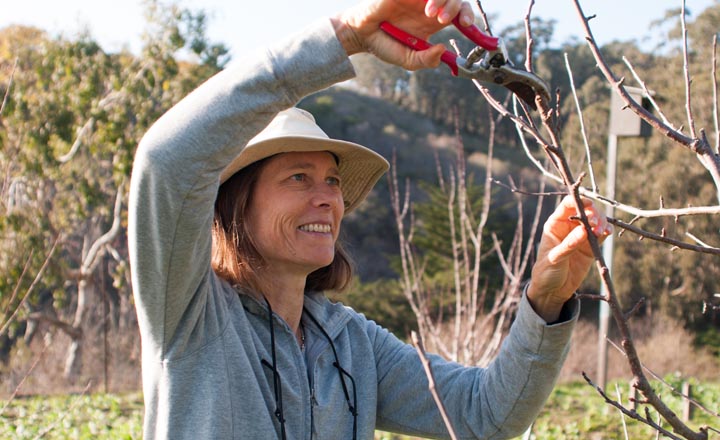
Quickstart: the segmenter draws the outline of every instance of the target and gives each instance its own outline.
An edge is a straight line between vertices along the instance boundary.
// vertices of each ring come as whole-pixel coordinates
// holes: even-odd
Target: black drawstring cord
[[[338,371],[342,387],[350,412],[353,416],[353,440],[357,440],[357,421],[358,417],[356,388],[354,378],[345,370],[340,366],[339,359],[334,343],[329,335],[315,318],[305,307],[304,310],[307,315],[315,324],[328,341],[332,350],[335,360],[332,364]],[[344,377],[345,375],[350,379],[353,389],[353,401],[351,402],[347,386]]]
[[[272,370],[273,376],[273,383],[276,405],[275,415],[279,421],[281,433],[281,439],[286,440],[285,422],[282,398],[282,386],[279,372],[277,368],[275,338],[272,307],[265,297],[264,299],[268,309],[268,321],[270,329],[271,351],[272,365],[266,359],[261,359],[261,363]]]
[[[344,395],[350,412],[353,416],[353,440],[357,440],[357,426],[358,418],[356,385],[353,376],[340,366],[339,359],[334,343],[329,335],[315,318],[305,307],[304,311],[307,315],[315,324],[328,341],[333,353],[335,361],[332,364],[338,371]],[[265,359],[261,359],[262,365],[272,370],[273,376],[273,383],[276,405],[275,415],[280,423],[281,439],[286,440],[284,412],[282,398],[282,388],[280,374],[277,368],[275,338],[273,319],[273,312],[269,302],[264,298],[266,304],[268,309],[268,321],[270,329],[271,351],[272,364]],[[345,375],[351,380],[353,394],[352,403],[351,402],[347,385],[345,381]]]

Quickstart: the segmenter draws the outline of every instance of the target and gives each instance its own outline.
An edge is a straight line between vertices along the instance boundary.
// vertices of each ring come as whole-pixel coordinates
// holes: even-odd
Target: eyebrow
[[[298,163],[293,163],[288,166],[288,170],[313,170],[318,168],[312,163],[310,162],[296,162]],[[335,167],[331,167],[328,171],[331,173],[340,175],[339,168]]]

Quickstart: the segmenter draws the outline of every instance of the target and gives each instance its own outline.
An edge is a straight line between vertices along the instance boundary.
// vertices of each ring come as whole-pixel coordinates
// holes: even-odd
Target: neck
[[[299,335],[299,328],[304,302],[304,297],[305,277],[273,276],[260,276],[258,279],[258,287],[269,303],[275,313],[285,321],[293,332]]]

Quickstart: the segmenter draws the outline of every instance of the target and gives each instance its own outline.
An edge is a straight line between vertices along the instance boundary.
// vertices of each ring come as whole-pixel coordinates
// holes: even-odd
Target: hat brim
[[[388,162],[379,154],[361,145],[346,141],[310,136],[280,136],[248,144],[221,173],[220,182],[222,184],[238,171],[255,162],[281,153],[296,152],[308,152],[327,151],[337,156],[346,214],[358,206],[365,198],[379,179],[389,168]]]

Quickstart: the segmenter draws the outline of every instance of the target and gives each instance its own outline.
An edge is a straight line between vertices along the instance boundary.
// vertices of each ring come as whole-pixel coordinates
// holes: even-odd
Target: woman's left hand
[[[575,199],[571,196],[566,196],[545,224],[538,252],[537,260],[532,270],[531,281],[527,291],[528,299],[537,313],[549,323],[557,320],[564,304],[578,288],[587,274],[594,259],[584,226],[577,218]],[[590,199],[582,198],[585,213],[594,233],[601,242],[612,233],[612,228],[603,212],[598,209]]]

